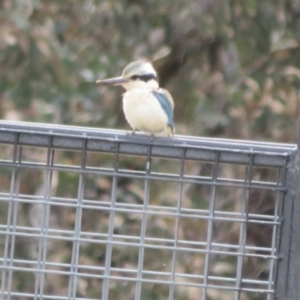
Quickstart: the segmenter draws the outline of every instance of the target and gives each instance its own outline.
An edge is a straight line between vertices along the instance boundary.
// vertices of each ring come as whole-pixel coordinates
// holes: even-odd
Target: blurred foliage
[[[121,89],[95,86],[95,81],[106,77],[119,75],[128,62],[140,58],[147,58],[152,60],[159,74],[161,85],[171,92],[175,101],[175,121],[177,134],[284,142],[295,142],[297,133],[300,75],[300,3],[295,0],[246,0],[242,1],[226,0],[166,0],[162,1],[146,0],[87,0],[77,1],[1,0],[0,5],[1,34],[0,39],[0,117],[9,120],[20,120],[86,126],[129,129],[122,112]],[[77,197],[78,174],[53,173],[53,194],[59,197]],[[118,202],[143,203],[143,182],[120,178],[118,182]],[[87,177],[85,195],[87,199],[110,201],[111,178]],[[207,186],[187,185],[183,191],[185,207],[207,209],[210,192]],[[176,201],[177,193],[176,187],[159,182],[152,182],[150,192],[151,204],[160,205]],[[26,194],[38,194],[45,176],[41,171],[27,169],[21,175],[20,192]],[[182,223],[181,238],[191,240],[206,240],[205,225],[189,219]],[[227,191],[223,189],[219,191],[218,209],[240,211],[240,207],[236,199],[242,199],[242,191]],[[74,210],[52,208],[51,212],[54,224],[59,228],[66,227],[71,230],[74,222]],[[257,192],[249,197],[254,200],[249,209],[254,213],[272,211],[270,204],[272,196]],[[88,265],[103,263],[104,248],[86,245],[82,263]],[[105,231],[107,215],[101,215],[103,224],[91,221],[99,217],[99,213],[91,211],[83,215],[83,228],[93,231]],[[119,225],[115,230],[122,235],[129,230],[136,234],[139,230],[136,215],[119,216]],[[71,244],[63,241],[60,246],[50,246],[49,255],[55,261],[65,262],[69,260]],[[255,226],[248,230],[247,244],[269,245],[270,235]],[[229,240],[236,243],[239,229],[232,226],[216,227],[215,241]],[[175,224],[152,219],[153,232],[168,238]],[[192,260],[183,253],[178,256],[180,273],[191,265],[203,268],[203,258],[196,257]],[[88,158],[88,164],[105,167],[112,162],[112,156],[93,153]],[[251,268],[255,264],[264,269],[265,265],[248,260],[244,271],[252,278],[266,278],[264,271]],[[136,260],[136,253],[128,253],[120,248],[115,254],[113,263],[119,267],[125,261]],[[120,168],[139,169],[144,167],[144,162],[134,158],[120,157]],[[215,274],[232,273],[233,262],[214,259]],[[63,151],[56,157],[61,164],[80,164],[80,159],[73,153]],[[228,165],[221,170],[224,177],[243,178],[246,171]],[[186,171],[194,175],[204,173],[212,167],[192,162],[186,165]],[[8,192],[11,170],[2,168],[0,192]],[[174,163],[156,162],[152,167],[176,173],[179,169]],[[23,224],[31,223],[35,208],[24,205],[24,212],[30,216],[20,215]],[[38,161],[46,158],[46,153],[38,153],[30,149],[24,152],[25,157],[34,156]],[[272,180],[277,177],[263,170],[255,173],[257,179]],[[56,277],[49,281],[47,292],[54,293],[61,278]],[[92,295],[97,289],[98,281],[90,279],[87,288]],[[130,294],[135,288],[125,287],[121,284],[114,289]],[[144,299],[158,299],[150,287]],[[194,293],[190,293],[181,299],[197,299]],[[11,155],[11,149],[5,149],[0,155]],[[205,226],[202,234],[192,229]],[[161,257],[161,262],[168,259],[170,252]],[[80,294],[87,295],[83,288]],[[165,295],[165,291],[160,291],[160,295]],[[57,249],[61,250],[57,258]],[[210,299],[219,299],[218,295]]]
[[[300,53],[299,49],[300,31],[300,4],[296,1],[251,0],[243,1],[194,0],[138,1],[134,0],[120,1],[50,1],[27,0],[14,1],[2,0],[0,4],[1,35],[0,40],[0,116],[5,119],[12,119],[115,128],[128,128],[124,119],[121,106],[121,90],[117,88],[96,87],[95,80],[109,76],[119,75],[127,63],[141,57],[153,60],[160,76],[161,85],[169,89],[176,100],[175,115],[177,133],[182,134],[229,137],[234,138],[295,142],[298,113],[298,98]]]

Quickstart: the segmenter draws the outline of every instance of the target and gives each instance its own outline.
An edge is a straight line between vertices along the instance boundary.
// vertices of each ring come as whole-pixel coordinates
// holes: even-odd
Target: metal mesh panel
[[[273,144],[199,138],[177,137],[173,139],[152,139],[143,135],[129,136],[122,131],[116,131],[37,124],[0,122],[0,270],[1,286],[0,299],[189,299],[194,300],[225,299],[272,299],[274,292],[274,276],[278,258],[277,247],[282,201],[285,190],[285,173],[290,154],[296,149],[295,145]]]

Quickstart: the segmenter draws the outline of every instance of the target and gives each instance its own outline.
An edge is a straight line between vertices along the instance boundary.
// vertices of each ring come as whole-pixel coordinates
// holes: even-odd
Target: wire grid
[[[272,299],[274,292],[273,280],[278,256],[276,250],[282,202],[285,190],[285,172],[290,153],[295,150],[295,145],[272,144],[186,137],[177,136],[173,139],[152,139],[143,135],[129,136],[121,131],[117,131],[23,123],[12,123],[1,121],[0,126],[0,260],[1,287],[0,299],[202,299]]]

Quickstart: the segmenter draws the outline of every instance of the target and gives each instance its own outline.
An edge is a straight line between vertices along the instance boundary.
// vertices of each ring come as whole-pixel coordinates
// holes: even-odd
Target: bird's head
[[[111,78],[102,80],[99,80],[95,83],[100,84],[104,84],[119,85],[123,86],[126,90],[130,90],[135,88],[148,89],[152,90],[158,88],[158,81],[157,74],[155,70],[150,62],[145,60],[139,60],[133,62],[126,66],[122,73],[120,77]]]

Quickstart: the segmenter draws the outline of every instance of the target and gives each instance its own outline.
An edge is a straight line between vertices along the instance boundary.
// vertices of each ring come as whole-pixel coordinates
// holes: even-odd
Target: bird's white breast
[[[133,129],[136,129],[148,133],[156,135],[164,136],[168,136],[168,118],[162,107],[156,97],[152,94],[151,90],[140,89],[136,88],[129,91],[124,94],[123,101],[123,108],[125,115],[126,119]]]

